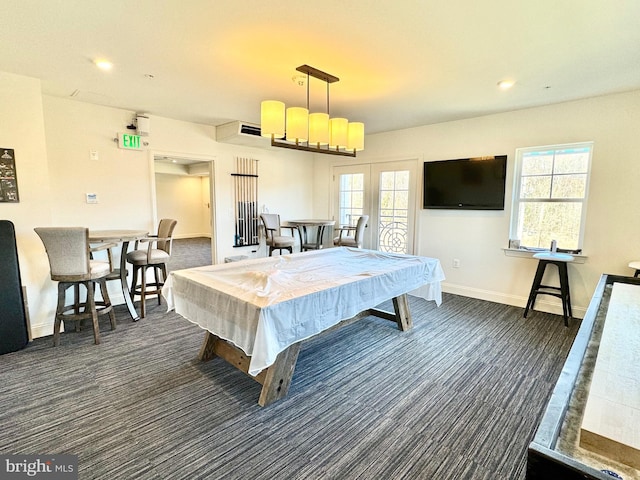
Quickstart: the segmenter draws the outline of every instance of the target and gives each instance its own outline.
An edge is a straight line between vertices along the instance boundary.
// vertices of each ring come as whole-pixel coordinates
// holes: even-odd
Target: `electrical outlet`
[[[460,260],[458,259],[453,259],[453,268],[460,268]]]

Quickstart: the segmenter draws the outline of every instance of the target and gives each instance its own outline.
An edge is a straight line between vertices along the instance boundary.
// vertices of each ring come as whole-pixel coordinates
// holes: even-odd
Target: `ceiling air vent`
[[[240,128],[240,132],[241,134],[245,134],[257,136],[261,136],[261,129],[259,126],[242,123]]]
[[[261,133],[260,126],[246,122],[234,121],[216,127],[216,140],[219,142],[255,147],[261,147],[265,148],[271,145],[268,138],[261,137]]]

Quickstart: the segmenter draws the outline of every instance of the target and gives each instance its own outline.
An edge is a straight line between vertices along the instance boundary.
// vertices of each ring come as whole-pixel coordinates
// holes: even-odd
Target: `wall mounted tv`
[[[507,155],[482,157],[424,162],[423,189],[423,209],[458,209],[481,210],[504,210],[504,204]]]

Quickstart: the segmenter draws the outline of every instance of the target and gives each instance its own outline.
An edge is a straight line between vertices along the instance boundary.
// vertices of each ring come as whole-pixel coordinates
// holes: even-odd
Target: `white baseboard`
[[[31,324],[31,335],[32,339],[38,338],[54,334],[53,333],[53,324]]]
[[[518,307],[525,308],[528,297],[513,295],[470,287],[451,284],[443,282],[442,286],[443,292],[504,304]],[[559,315],[563,315],[562,304],[560,300],[554,301],[553,298],[547,295],[542,295],[537,297],[535,304],[535,310]],[[573,318],[583,318],[586,313],[586,308],[576,306],[572,305]]]

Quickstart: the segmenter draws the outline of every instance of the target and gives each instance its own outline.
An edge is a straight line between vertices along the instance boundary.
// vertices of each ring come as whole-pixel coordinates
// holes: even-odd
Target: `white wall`
[[[594,141],[593,163],[587,213],[584,252],[588,257],[585,264],[570,264],[569,271],[574,316],[583,316],[601,273],[633,274],[626,264],[631,260],[640,258],[640,216],[638,186],[640,182],[640,90],[561,104],[367,136],[365,150],[356,157],[360,163],[416,158],[427,161],[497,154],[508,154],[507,197],[505,210],[497,212],[421,210],[418,216],[417,254],[440,258],[446,274],[445,291],[520,306],[525,305],[537,263],[533,259],[506,256],[502,250],[508,243],[515,148],[586,141]],[[328,162],[318,158],[315,169],[316,213],[328,213],[329,193],[325,188],[336,160]],[[540,296],[535,308],[560,313],[559,303],[552,297]],[[460,259],[461,269],[452,268],[453,258]],[[557,275],[550,275],[550,282],[557,281]],[[340,164],[349,164],[353,161],[343,160]],[[421,194],[416,207],[421,208]]]
[[[53,194],[52,203],[52,224],[83,226],[96,229],[119,228],[153,229],[151,189],[149,179],[150,171],[146,152],[120,149],[114,139],[119,132],[126,132],[125,126],[131,123],[134,112],[112,108],[102,107],[65,99],[45,96],[43,100],[47,148],[49,163],[49,180]],[[98,204],[86,204],[85,193],[97,193]],[[90,159],[91,150],[98,151],[99,160]]]
[[[48,174],[49,170],[45,140],[45,132],[40,81],[33,79],[0,72],[0,147],[15,149],[16,170],[20,203],[0,203],[0,218],[11,221],[15,227],[22,284],[26,285],[32,323],[38,321],[46,311],[39,306],[50,303],[56,304],[56,293],[46,290],[50,284],[48,263],[41,242],[33,230],[36,226],[50,224],[52,215],[52,201],[54,196],[50,191]]]
[[[157,218],[172,218],[178,221],[174,234],[174,238],[186,238],[211,236],[211,229],[209,223],[211,213],[209,197],[209,177],[193,176],[155,173],[155,186],[157,205]]]
[[[56,284],[50,280],[48,264],[44,248],[32,228],[51,225],[81,225],[96,229],[125,228],[156,230],[155,205],[155,178],[153,170],[153,152],[176,153],[192,158],[213,159],[216,218],[214,228],[214,240],[218,262],[231,255],[252,254],[249,249],[232,248],[234,231],[232,177],[236,156],[246,156],[260,160],[259,201],[286,218],[310,216],[312,211],[313,158],[308,154],[280,149],[260,149],[216,143],[214,127],[151,116],[151,135],[146,139],[150,145],[143,151],[120,150],[113,139],[132,122],[134,112],[42,95],[39,80],[0,72],[0,147],[15,148],[20,204],[0,203],[0,218],[11,220],[16,226],[22,281],[26,285],[33,336],[51,335],[56,299]],[[108,286],[116,303],[123,300],[114,281]],[[86,204],[85,193],[97,193],[99,204]],[[99,160],[90,160],[90,150],[98,151]],[[265,255],[264,249],[252,255]]]

